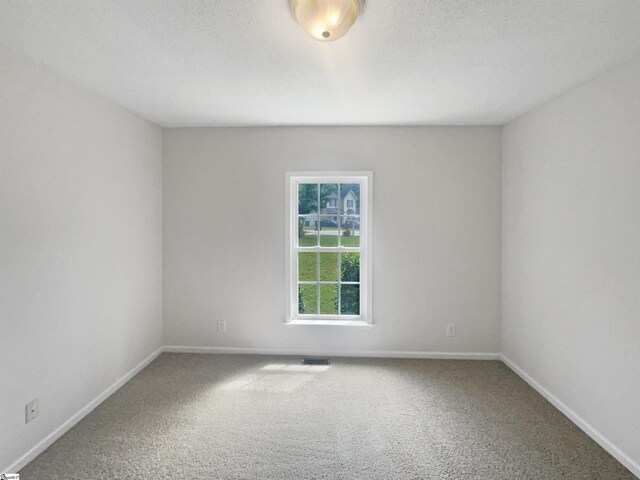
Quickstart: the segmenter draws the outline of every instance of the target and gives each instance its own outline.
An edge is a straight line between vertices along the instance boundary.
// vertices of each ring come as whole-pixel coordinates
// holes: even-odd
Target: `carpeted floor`
[[[21,480],[82,479],[296,479],[582,479],[612,480],[636,478],[500,362],[471,361],[364,359],[333,359],[330,367],[303,367],[299,358],[227,355],[163,354],[20,472]]]

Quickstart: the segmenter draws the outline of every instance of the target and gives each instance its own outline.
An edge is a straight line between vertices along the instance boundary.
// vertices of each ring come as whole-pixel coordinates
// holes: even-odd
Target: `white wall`
[[[82,90],[37,65],[0,49],[0,386],[0,472],[6,468],[162,344],[162,242],[161,238],[162,172],[162,129],[118,107]],[[24,424],[24,405],[37,396],[41,413],[32,423]]]
[[[640,475],[640,269],[640,55],[628,62],[559,97],[548,104],[508,124],[504,130],[503,169],[503,303],[502,348],[504,354],[636,462],[636,474]]]
[[[168,345],[234,347],[313,352],[411,351],[464,352],[497,352],[499,348],[500,313],[500,173],[501,128],[495,127],[401,128],[340,128],[166,129],[164,136],[164,301],[165,340]],[[353,327],[284,326],[285,272],[284,217],[285,171],[374,170],[374,201],[373,328]],[[227,333],[216,333],[216,319],[228,320]],[[457,337],[445,337],[446,323],[457,324]]]

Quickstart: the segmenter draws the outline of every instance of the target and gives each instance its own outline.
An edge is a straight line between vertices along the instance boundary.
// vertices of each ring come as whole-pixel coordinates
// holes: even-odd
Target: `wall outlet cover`
[[[35,419],[38,415],[38,399],[34,399],[34,400],[25,405],[25,423],[28,423]]]

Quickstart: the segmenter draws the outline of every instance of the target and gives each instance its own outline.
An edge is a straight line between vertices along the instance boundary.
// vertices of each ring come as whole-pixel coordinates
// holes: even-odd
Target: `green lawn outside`
[[[306,234],[306,231],[304,236],[299,238],[299,246],[308,247],[313,246],[317,246],[317,237],[316,233]],[[338,235],[324,235],[320,234],[320,246],[331,247],[338,247]],[[341,236],[342,246],[349,247],[359,247],[359,236]]]
[[[320,314],[338,314],[337,308],[338,288],[337,284],[320,284]],[[304,307],[304,310],[299,313],[312,314],[317,314],[317,284],[303,284],[299,286],[300,290],[299,300]]]
[[[299,275],[299,280],[304,281],[314,281],[318,280],[317,275],[317,252],[300,252],[298,261]],[[338,281],[338,253],[328,252],[322,252],[320,255],[320,276],[319,280],[324,281]]]
[[[320,266],[320,281],[329,281],[336,282],[336,284],[320,284],[320,314],[337,314],[338,285],[337,285],[339,273],[338,268],[338,253],[330,252],[321,252],[319,256]],[[299,281],[317,281],[318,256],[316,252],[300,252],[298,259]],[[305,310],[299,313],[317,314],[317,306],[318,292],[315,284],[304,284],[299,286],[299,301]],[[342,272],[342,279],[348,281],[357,281],[359,268],[359,253],[346,253],[342,255],[356,256],[355,265],[355,273],[351,270]],[[345,293],[356,286],[351,286],[346,289]]]

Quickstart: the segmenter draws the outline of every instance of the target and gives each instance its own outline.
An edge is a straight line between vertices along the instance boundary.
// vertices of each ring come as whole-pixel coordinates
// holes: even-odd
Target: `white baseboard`
[[[501,355],[497,353],[471,352],[433,352],[411,351],[337,351],[318,350],[320,351],[298,349],[271,349],[255,348],[233,347],[213,347],[179,346],[165,346],[163,351],[173,353],[197,353],[230,354],[275,355],[279,355],[349,357],[380,358],[437,359],[478,360],[501,360]]]
[[[4,469],[0,469],[0,472],[18,472],[45,450],[105,400],[126,383],[163,352],[162,347],[155,351],[105,390],[93,399],[76,413],[13,463]]]
[[[502,354],[501,359],[506,365],[546,399],[603,448],[640,479],[640,465],[636,462],[610,441],[590,424],[564,403],[557,397],[533,378],[527,373]]]

